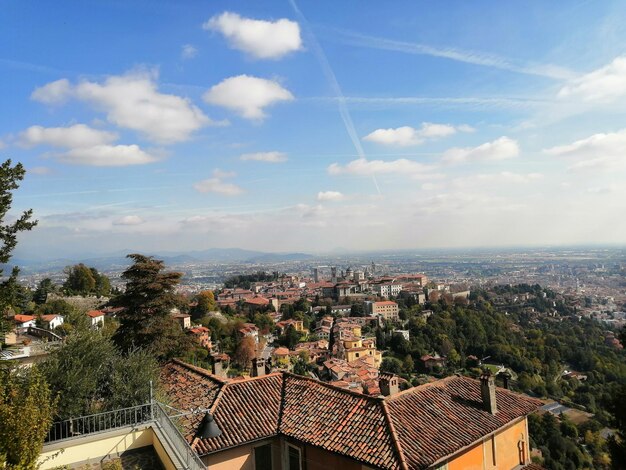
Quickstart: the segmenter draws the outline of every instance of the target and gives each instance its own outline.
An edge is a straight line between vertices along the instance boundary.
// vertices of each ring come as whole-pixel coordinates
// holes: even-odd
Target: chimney
[[[265,359],[261,358],[254,358],[252,361],[252,374],[250,374],[254,377],[261,377],[265,375]]]
[[[510,373],[507,371],[499,374],[502,378],[503,384],[503,388],[508,389],[509,389],[509,381],[510,381],[512,377]]]
[[[388,396],[392,395],[397,394],[399,390],[398,377],[394,375],[390,374],[380,374],[379,379],[379,385],[381,392],[384,396]]]
[[[483,405],[484,410],[488,412],[493,415],[497,414],[496,392],[495,379],[490,372],[484,372],[480,377],[481,394]]]
[[[223,368],[221,360],[219,360],[215,359],[212,366],[212,371],[213,375],[220,377],[223,375]]]

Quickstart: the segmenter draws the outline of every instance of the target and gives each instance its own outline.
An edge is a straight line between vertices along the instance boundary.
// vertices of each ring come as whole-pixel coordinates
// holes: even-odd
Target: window
[[[255,470],[272,470],[272,459],[271,444],[265,444],[254,448]]]
[[[301,452],[300,448],[287,444],[288,453],[287,458],[288,456],[288,470],[301,470]]]

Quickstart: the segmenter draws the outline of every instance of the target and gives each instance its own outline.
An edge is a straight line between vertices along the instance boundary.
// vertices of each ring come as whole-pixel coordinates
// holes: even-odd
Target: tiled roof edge
[[[178,359],[174,358],[169,361],[182,367],[186,368],[190,370],[213,380],[221,385],[225,385],[230,382],[212,374],[206,369],[196,366],[190,364]]]
[[[379,402],[383,400],[383,398],[368,395],[350,390],[335,386],[329,383],[309,377],[303,376],[289,372],[284,371],[281,373],[285,376],[294,378],[299,379],[303,379],[323,386],[338,391],[349,394],[362,399],[367,399],[374,402]]]
[[[400,462],[400,466],[401,470],[409,470],[397,435],[395,429],[395,427],[389,414],[387,409],[387,405],[385,401],[381,399],[380,404],[385,420],[389,430],[395,451],[397,455],[396,456]]]

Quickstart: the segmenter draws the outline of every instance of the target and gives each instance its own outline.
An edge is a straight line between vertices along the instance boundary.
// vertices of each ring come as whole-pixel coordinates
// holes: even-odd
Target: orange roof
[[[267,305],[269,304],[269,300],[265,298],[261,297],[253,297],[255,298],[250,298],[246,299],[245,303],[249,304],[258,305]]]
[[[378,301],[380,302],[375,302],[375,305],[379,306],[380,305],[397,305],[397,303],[393,301]]]
[[[289,355],[289,349],[285,347],[279,347],[274,350],[274,355],[280,356]]]
[[[49,322],[60,316],[61,315],[54,314],[51,314],[47,315],[42,315],[41,317],[43,321]]]
[[[31,315],[26,315],[18,314],[14,316],[14,320],[19,323],[25,323],[31,321],[35,319],[35,317]]]
[[[87,311],[86,315],[92,318],[95,318],[106,315],[104,313],[104,312],[97,310]]]

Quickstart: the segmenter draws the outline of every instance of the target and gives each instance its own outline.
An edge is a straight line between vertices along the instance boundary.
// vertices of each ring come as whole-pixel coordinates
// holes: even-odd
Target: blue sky
[[[621,2],[301,2],[68,1],[63,3],[7,1],[0,6],[0,154],[24,163],[29,173],[15,198],[14,211],[33,207],[40,226],[20,239],[20,256],[74,256],[123,250],[178,251],[216,247],[237,247],[275,251],[325,252],[340,247],[357,250],[444,247],[625,243],[626,237],[624,176],[626,172],[626,13]]]

